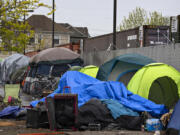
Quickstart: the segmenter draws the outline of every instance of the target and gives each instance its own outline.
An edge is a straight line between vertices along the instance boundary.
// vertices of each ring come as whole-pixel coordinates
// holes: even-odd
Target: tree
[[[118,30],[122,31],[123,30],[131,29],[139,26],[146,25],[170,25],[170,21],[169,17],[163,17],[161,13],[155,11],[151,12],[148,12],[142,8],[136,7],[136,9],[129,13],[129,14],[128,18],[124,17],[123,21],[120,24]]]
[[[49,9],[51,9],[51,7],[42,3],[40,3],[40,0],[6,0],[2,1],[2,0],[0,2],[0,34],[2,42],[1,45],[1,50],[14,51],[21,53],[23,52],[24,48],[28,45],[29,41],[33,36],[34,35],[34,31],[32,30],[30,25],[24,20],[24,16],[28,15],[28,12],[26,11],[33,10],[34,10],[40,7],[46,7]]]

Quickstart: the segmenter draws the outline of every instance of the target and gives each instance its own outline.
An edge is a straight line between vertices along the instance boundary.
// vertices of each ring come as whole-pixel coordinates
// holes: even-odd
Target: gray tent
[[[28,66],[29,62],[29,57],[19,54],[14,54],[6,58],[1,62],[0,77],[0,83],[8,83],[6,82],[14,83],[19,81],[22,76],[22,75],[26,69],[24,68]]]

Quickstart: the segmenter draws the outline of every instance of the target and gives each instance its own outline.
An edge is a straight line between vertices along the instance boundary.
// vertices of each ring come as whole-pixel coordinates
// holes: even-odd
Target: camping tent
[[[48,64],[46,63],[53,64],[61,64],[68,63],[68,64],[72,62],[77,59],[79,60],[80,55],[74,52],[69,49],[61,47],[56,47],[58,48],[51,48],[44,50],[33,56],[30,60],[30,64],[40,64],[44,63]]]
[[[82,68],[84,67],[78,66],[73,66],[69,68],[68,71],[78,71]]]
[[[0,80],[1,83],[5,83],[9,82],[14,83],[21,81],[23,79],[23,75],[29,63],[29,58],[26,56],[19,54],[14,54],[4,59],[1,63]]]
[[[64,73],[70,67],[75,65],[76,66],[82,65],[83,61],[80,59],[80,55],[74,52],[69,49],[65,48],[50,48],[45,50],[44,50],[40,52],[36,55],[33,56],[30,60],[30,64],[31,68],[36,68],[36,74],[42,75],[46,75],[47,76],[51,74],[53,76],[58,77]]]
[[[48,83],[54,82],[57,80],[56,77],[59,79],[63,73],[67,71],[71,66],[80,66],[84,63],[83,62],[80,57],[80,55],[74,52],[69,49],[65,48],[50,48],[45,50],[44,50],[33,56],[30,60],[30,69],[25,81],[23,91],[27,93],[32,93],[30,94],[35,95],[34,90],[38,87],[37,89],[43,89]],[[55,89],[49,85],[51,87],[46,87],[46,89],[53,90]],[[33,83],[33,82],[37,82],[38,83]],[[38,84],[42,83],[41,84],[41,85]]]
[[[178,101],[180,94],[180,74],[176,69],[171,66],[161,63],[151,63],[153,64],[146,65],[135,74],[130,81],[127,87],[129,90],[135,94],[137,94],[147,99],[149,99],[159,104],[164,104],[170,108]]]
[[[127,85],[127,84],[136,71],[145,65],[149,64],[150,63],[154,63],[155,61],[147,57],[137,54],[125,54],[114,58],[111,60],[105,63],[101,66],[100,67],[97,75],[97,79],[104,81],[111,80],[116,81],[120,81]]]
[[[96,78],[97,73],[99,69],[99,67],[93,65],[89,65],[84,67],[77,66],[73,66],[68,70],[71,71],[78,71],[85,74],[90,76]]]
[[[96,78],[97,73],[99,69],[98,67],[93,65],[88,65],[90,66],[85,66],[85,67],[80,69],[79,72],[86,74],[95,78]]]

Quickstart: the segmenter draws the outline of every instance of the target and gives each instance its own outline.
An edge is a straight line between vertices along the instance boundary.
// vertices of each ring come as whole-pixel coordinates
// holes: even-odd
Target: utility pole
[[[24,12],[24,16],[23,20],[24,26],[26,23],[26,12],[34,12],[34,10],[29,10],[25,9]],[[23,49],[23,53],[25,56],[26,50],[25,52],[26,48],[25,43]],[[24,33],[26,33],[25,29],[24,28]]]
[[[52,5],[53,7],[53,11],[52,18],[53,22],[52,23],[52,48],[54,48],[54,13],[55,15],[54,10],[54,0],[53,1]]]
[[[114,0],[114,7],[113,20],[113,50],[117,49],[116,48],[116,18],[117,14],[116,16],[117,12],[117,0]]]

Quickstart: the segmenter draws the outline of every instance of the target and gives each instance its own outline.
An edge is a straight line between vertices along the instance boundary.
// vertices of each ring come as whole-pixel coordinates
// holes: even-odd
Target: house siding
[[[41,49],[44,49],[52,47],[52,34],[46,33],[35,33],[35,38],[34,36],[35,40],[35,43],[31,43],[31,45],[36,45],[40,44],[38,41],[40,36],[41,38],[41,43],[43,48]],[[59,44],[55,44],[55,46],[59,45],[66,44],[70,43],[70,35],[66,34],[54,34],[59,37]]]

